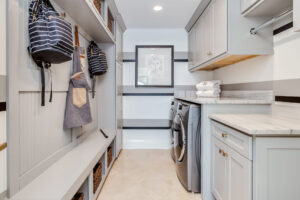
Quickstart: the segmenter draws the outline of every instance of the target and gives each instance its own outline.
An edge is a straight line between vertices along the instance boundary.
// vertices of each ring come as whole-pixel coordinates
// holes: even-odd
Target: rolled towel
[[[217,98],[215,97],[220,97],[220,91],[212,90],[209,90],[205,91],[197,91],[196,93],[197,97],[212,97]]]

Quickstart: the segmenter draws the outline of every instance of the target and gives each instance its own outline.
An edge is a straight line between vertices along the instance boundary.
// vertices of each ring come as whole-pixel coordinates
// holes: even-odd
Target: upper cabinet
[[[299,32],[300,32],[300,1],[298,0],[294,0],[293,3],[293,19],[294,31]]]
[[[251,29],[260,25],[270,18],[264,17],[247,18],[242,15],[240,10],[242,5],[241,0],[212,0],[205,8],[201,15],[189,32],[189,68],[191,71],[202,70],[212,70],[232,64],[250,58],[261,55],[273,54],[273,32],[272,27],[268,27],[261,31],[256,35],[252,35],[250,32]]]
[[[274,16],[279,14],[284,11],[293,7],[293,0],[241,0],[241,12],[244,16],[251,17],[263,16],[274,17]]]

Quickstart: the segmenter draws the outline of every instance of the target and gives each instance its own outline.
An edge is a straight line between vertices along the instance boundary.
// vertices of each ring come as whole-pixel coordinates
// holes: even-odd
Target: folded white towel
[[[201,91],[214,90],[220,90],[220,85],[208,86],[196,85],[196,87],[197,91]]]
[[[212,80],[210,81],[203,81],[196,85],[196,87],[199,86],[197,87],[206,86],[214,87],[218,86],[216,87],[220,86],[221,82],[220,80]]]
[[[220,97],[220,91],[210,90],[206,90],[208,91],[197,91],[196,93],[197,97]]]

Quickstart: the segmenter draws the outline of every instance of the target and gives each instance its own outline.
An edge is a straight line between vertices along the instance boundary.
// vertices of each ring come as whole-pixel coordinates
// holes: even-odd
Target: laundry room
[[[300,200],[300,166],[300,74],[299,66],[300,38],[300,2],[295,0],[69,0],[0,0],[0,200],[206,200]]]

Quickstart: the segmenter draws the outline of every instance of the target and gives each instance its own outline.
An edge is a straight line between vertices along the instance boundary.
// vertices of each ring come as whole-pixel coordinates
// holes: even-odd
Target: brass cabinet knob
[[[222,137],[225,138],[229,137],[228,136],[228,134],[224,133],[222,133]]]
[[[222,154],[224,153],[224,151],[220,149],[219,148],[219,153]]]
[[[223,152],[223,156],[226,157],[228,157],[228,153]]]

